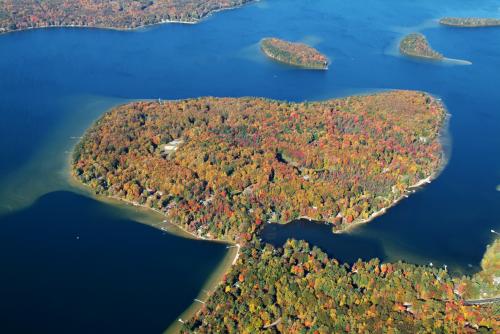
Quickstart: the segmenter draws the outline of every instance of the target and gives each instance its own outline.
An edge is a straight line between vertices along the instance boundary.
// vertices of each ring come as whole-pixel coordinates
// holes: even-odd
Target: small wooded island
[[[439,23],[443,25],[455,27],[473,28],[476,27],[489,27],[500,26],[500,19],[490,18],[478,18],[468,17],[464,18],[458,17],[446,17],[441,19],[440,19]]]
[[[317,50],[303,43],[294,43],[275,38],[266,38],[261,40],[260,45],[262,52],[271,59],[290,65],[311,69],[317,69],[326,70],[328,67],[328,58]]]
[[[406,36],[401,40],[399,48],[401,54],[408,56],[422,58],[437,60],[443,60],[444,56],[440,53],[432,49],[426,38],[423,34],[417,33],[413,33]]]
[[[304,242],[292,240],[281,248],[261,244],[258,235],[265,222],[284,223],[301,216],[327,221],[337,229],[345,229],[389,205],[402,196],[410,186],[432,176],[442,166],[442,148],[438,137],[446,116],[443,104],[428,94],[411,91],[394,91],[319,102],[294,103],[257,98],[202,98],[176,101],[134,102],[117,107],[103,115],[86,133],[75,149],[72,164],[73,176],[98,193],[152,208],[165,214],[169,220],[196,236],[233,242],[241,246],[231,268],[191,320],[182,322],[181,333],[256,333],[265,330],[274,333],[314,332],[318,333],[384,331],[403,333],[493,331],[498,329],[493,305],[477,306],[465,305],[463,299],[478,282],[491,281],[487,275],[476,280],[468,278],[453,279],[444,269],[400,263],[358,262],[350,266],[330,258],[319,249]]]
[[[108,1],[98,0],[52,0],[48,1],[30,0],[1,0],[0,5],[0,33],[34,28],[53,27],[68,27],[72,26],[123,29],[132,29],[143,26],[167,22],[175,22],[194,23],[213,12],[240,6],[253,0],[193,0],[189,1],[167,0],[112,0]]]

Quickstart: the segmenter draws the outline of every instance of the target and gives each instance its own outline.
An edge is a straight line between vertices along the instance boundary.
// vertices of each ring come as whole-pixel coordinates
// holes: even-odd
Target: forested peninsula
[[[318,102],[294,103],[255,98],[203,98],[179,101],[151,102],[135,102],[118,107],[107,113],[89,130],[75,149],[73,167],[74,176],[98,193],[123,199],[154,208],[166,214],[170,221],[199,236],[239,242],[250,240],[265,222],[285,223],[300,217],[329,222],[336,231],[367,219],[400,199],[412,186],[430,177],[439,170],[443,162],[439,133],[447,114],[439,101],[424,93],[407,91],[393,91],[384,93]]]
[[[490,18],[482,18],[464,17],[466,18],[458,17],[446,17],[441,19],[440,19],[439,23],[443,25],[455,27],[473,28],[478,27],[491,27],[500,26],[500,19]]]
[[[413,33],[406,36],[401,40],[399,48],[400,49],[400,53],[407,56],[437,60],[443,60],[444,56],[440,53],[436,51],[432,48],[424,35],[419,33]]]
[[[294,43],[275,38],[266,38],[261,41],[260,46],[263,53],[270,58],[277,61],[290,65],[311,69],[317,69],[326,70],[328,67],[328,58],[317,50],[303,43]]]
[[[167,22],[175,22],[194,23],[216,11],[237,7],[254,0],[193,0],[189,1],[175,0],[113,0],[109,1],[101,0],[50,0],[46,1],[36,0],[1,0],[0,5],[0,33],[34,28],[55,27],[68,27],[72,26],[123,29],[132,29],[149,25]]]
[[[342,230],[395,202],[412,185],[431,176],[439,170],[443,162],[439,133],[446,118],[445,109],[438,100],[425,93],[409,91],[393,91],[318,102],[295,103],[257,98],[202,98],[185,100],[132,102],[115,108],[108,112],[89,129],[74,150],[72,175],[98,193],[149,207],[165,214],[169,220],[195,236],[237,243],[239,251],[230,270],[200,308],[193,319],[180,324],[182,332],[213,333],[280,333],[385,332],[498,332],[498,309],[495,305],[475,306],[464,303],[464,297],[482,292],[475,290],[478,283],[491,282],[491,274],[475,278],[451,278],[446,270],[400,263],[358,262],[352,265],[340,264],[319,249],[301,241],[290,240],[281,248],[261,244],[258,234],[264,223],[284,223],[301,216],[329,222],[335,230]],[[482,264],[492,268],[489,260]]]

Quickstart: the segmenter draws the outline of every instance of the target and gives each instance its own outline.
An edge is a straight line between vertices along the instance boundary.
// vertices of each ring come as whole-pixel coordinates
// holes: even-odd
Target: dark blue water
[[[224,245],[185,239],[162,233],[155,229],[135,222],[117,214],[113,208],[90,199],[70,192],[54,192],[43,196],[27,209],[0,218],[0,259],[2,274],[0,280],[0,324],[2,333],[160,333],[198,296],[195,287],[203,285],[209,273],[217,266],[219,259],[226,253]],[[211,254],[194,265],[186,260],[197,260],[201,254]]]
[[[373,0],[360,2],[333,0],[268,0],[233,11],[220,13],[197,25],[165,25],[132,32],[85,29],[52,29],[28,31],[0,36],[0,216],[0,235],[3,252],[0,264],[0,321],[16,332],[37,328],[41,332],[59,332],[65,326],[71,330],[93,324],[99,329],[118,330],[117,325],[122,332],[156,332],[169,324],[199,291],[211,268],[225,255],[222,246],[162,236],[161,232],[126,220],[108,218],[116,209],[70,193],[75,190],[67,183],[67,160],[69,150],[87,126],[110,106],[131,99],[156,98],[183,98],[209,95],[222,96],[260,96],[297,101],[318,99],[392,88],[424,90],[442,97],[451,114],[450,133],[452,144],[450,162],[437,180],[390,210],[387,214],[347,235],[333,236],[324,225],[294,224],[265,231],[264,238],[279,245],[286,237],[300,237],[314,242],[345,261],[376,256],[388,260],[404,259],[412,262],[446,264],[459,272],[475,271],[487,244],[494,238],[489,229],[500,227],[500,193],[495,188],[500,182],[500,95],[497,90],[500,67],[500,29],[464,30],[438,27],[433,20],[445,15],[500,16],[499,3],[493,0],[429,1]],[[329,72],[305,71],[280,65],[259,54],[258,41],[267,35],[311,43],[332,60]],[[429,64],[397,56],[395,45],[402,35],[413,30],[425,33],[433,46],[448,57],[472,61],[471,66]],[[97,241],[100,257],[118,266],[108,268],[96,261],[96,253],[80,251],[70,233],[55,237],[59,230],[71,231],[73,223]],[[125,264],[149,262],[148,270],[129,273],[133,277],[117,290],[109,289],[109,282],[125,279]],[[33,257],[25,255],[35,237],[38,247],[50,250]],[[185,279],[185,262],[197,270],[191,281]],[[31,325],[26,322],[26,311],[39,319]],[[81,260],[78,270],[68,264],[72,257]],[[182,251],[172,252],[171,244],[183,243]],[[85,291],[84,301],[67,297],[72,294],[80,295]],[[72,283],[64,286],[59,277],[71,277]],[[36,283],[34,267],[45,281]],[[71,316],[65,317],[59,312],[63,309],[71,310]],[[175,285],[181,279],[184,292]],[[134,314],[124,317],[124,309]]]

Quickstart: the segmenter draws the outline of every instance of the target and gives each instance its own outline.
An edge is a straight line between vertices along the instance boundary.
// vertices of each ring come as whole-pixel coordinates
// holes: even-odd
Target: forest
[[[328,222],[334,230],[343,230],[393,202],[408,190],[410,186],[439,171],[443,163],[442,148],[438,137],[446,119],[446,112],[440,101],[425,93],[412,91],[390,91],[376,94],[315,102],[296,103],[257,98],[203,98],[173,101],[149,101],[128,103],[110,110],[89,129],[75,149],[73,159],[73,175],[97,193],[137,203],[165,213],[169,221],[200,237],[236,242],[241,245],[239,256],[214,291],[208,292],[201,310],[183,324],[182,332],[211,333],[470,333],[494,333],[499,331],[498,305],[467,305],[464,299],[498,295],[498,242],[488,248],[482,263],[483,270],[472,277],[452,277],[445,269],[401,263],[380,263],[378,259],[350,264],[341,264],[320,250],[302,241],[290,240],[281,248],[260,243],[259,232],[264,223],[285,223],[302,216]]]
[[[433,59],[441,60],[445,57],[442,54],[432,49],[429,43],[424,35],[419,33],[413,33],[406,36],[401,40],[400,45],[400,51],[403,55]]]
[[[289,240],[282,248],[273,248],[270,244],[262,245],[257,241],[252,247],[244,248],[238,261],[195,317],[183,325],[182,333],[315,333],[320,334],[343,333],[497,333],[500,329],[499,306],[494,304],[483,306],[465,306],[461,294],[469,278],[452,278],[445,269],[418,266],[401,262],[395,263],[381,263],[376,258],[366,262],[359,261],[351,265],[340,264],[316,247],[311,247],[304,241]]]
[[[223,278],[222,282],[197,315],[183,326],[182,333],[351,333],[469,333],[473,332],[498,333],[500,323],[498,316],[500,310],[498,305],[474,306],[465,306],[461,294],[469,278],[452,278],[445,269],[418,266],[401,262],[395,263],[381,263],[376,258],[366,262],[359,261],[351,265],[340,264],[316,247],[311,247],[304,241],[289,240],[283,247],[277,249],[257,242],[251,247],[245,248],[233,269]]]
[[[188,1],[178,0],[113,0],[109,1],[103,0],[1,0],[0,5],[0,33],[33,28],[75,26],[127,29],[170,21],[196,22],[214,11],[240,6],[253,0],[192,0]]]
[[[269,57],[280,62],[295,66],[311,69],[327,69],[328,65],[328,58],[317,50],[303,43],[294,43],[274,38],[266,38],[261,41],[260,47],[263,53]]]
[[[438,100],[425,93],[408,91],[391,91],[377,94],[317,102],[294,103],[256,98],[203,98],[177,101],[135,102],[120,106],[105,114],[85,135],[75,149],[73,160],[73,174],[99,194],[120,198],[164,212],[171,222],[200,237],[221,239],[243,243],[247,241],[267,223],[287,223],[300,217],[329,222],[334,230],[341,230],[366,219],[401,198],[413,185],[437,172],[444,163],[439,135],[446,117],[445,109]],[[179,145],[172,150],[174,139]]]
[[[481,266],[482,270],[473,276],[471,280],[465,281],[465,284],[463,288],[465,297],[470,299],[489,298],[493,298],[500,297],[500,238],[498,238],[490,245],[489,245],[485,253],[481,262]]]

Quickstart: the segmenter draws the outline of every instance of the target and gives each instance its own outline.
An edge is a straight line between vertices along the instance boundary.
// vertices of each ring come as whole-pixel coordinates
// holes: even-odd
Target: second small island
[[[260,48],[265,55],[272,59],[286,64],[300,67],[308,69],[313,69],[328,70],[328,58],[317,50],[303,43],[294,43],[275,38],[263,38],[260,43]]]
[[[434,50],[429,44],[426,38],[423,34],[417,33],[411,33],[403,38],[400,43],[399,48],[401,54],[412,57],[424,58],[428,59],[437,60],[443,60],[444,56],[440,53]]]

